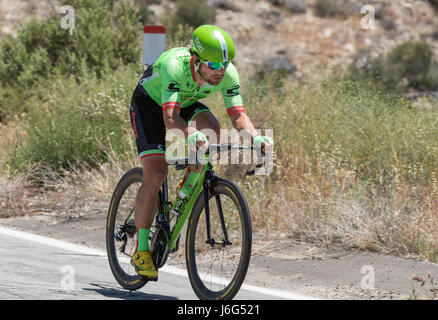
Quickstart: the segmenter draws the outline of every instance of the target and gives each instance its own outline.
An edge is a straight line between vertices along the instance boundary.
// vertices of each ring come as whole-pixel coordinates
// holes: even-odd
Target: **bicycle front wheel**
[[[186,261],[190,282],[198,298],[209,300],[225,300],[232,299],[238,292],[245,278],[250,261],[252,238],[251,220],[248,205],[239,187],[228,179],[218,178],[216,186],[209,189],[210,227],[211,237],[215,243],[206,243],[207,237],[204,196],[202,192],[196,202],[192,211],[186,237]]]

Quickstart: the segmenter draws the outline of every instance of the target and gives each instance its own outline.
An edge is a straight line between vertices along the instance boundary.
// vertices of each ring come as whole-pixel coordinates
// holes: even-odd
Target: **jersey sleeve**
[[[238,73],[234,65],[230,63],[229,67],[227,69],[224,80],[224,84],[222,89],[222,93],[225,105],[226,106],[228,115],[232,116],[238,113],[245,112],[242,98],[240,94],[240,85]]]
[[[162,103],[163,111],[170,109],[176,109],[180,110],[181,105],[180,100],[180,84],[182,80],[183,71],[183,67],[181,61],[172,58],[163,63],[163,68],[161,71],[162,78],[161,99]]]

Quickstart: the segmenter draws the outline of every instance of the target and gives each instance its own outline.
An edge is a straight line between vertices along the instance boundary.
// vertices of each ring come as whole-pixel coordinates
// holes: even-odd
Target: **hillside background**
[[[255,72],[255,66],[267,63],[274,69],[283,67],[294,72],[294,76],[298,78],[336,66],[347,66],[354,62],[363,64],[366,56],[375,56],[388,52],[398,44],[407,41],[427,40],[433,47],[434,53],[438,56],[438,22],[437,11],[433,6],[433,1],[418,0],[414,1],[408,0],[382,1],[374,0],[326,1],[339,4],[339,8],[332,9],[328,6],[327,13],[318,11],[317,0],[211,0],[206,2],[216,9],[216,24],[229,32],[235,42],[237,49],[235,61],[239,68]],[[15,35],[21,26],[33,18],[42,19],[47,18],[55,12],[59,12],[59,1],[35,0],[0,0],[0,37],[8,34]],[[149,23],[159,23],[176,12],[176,1],[160,0],[130,1],[147,7],[151,13]],[[375,28],[366,30],[361,25],[361,20],[365,15],[360,12],[363,5],[372,5],[375,9]]]

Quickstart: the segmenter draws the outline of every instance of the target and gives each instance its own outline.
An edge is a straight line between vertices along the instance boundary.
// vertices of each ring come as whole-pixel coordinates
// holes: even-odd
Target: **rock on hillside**
[[[438,23],[437,11],[433,9],[427,1],[379,1],[374,4],[375,12],[374,29],[365,29],[362,22],[366,22],[365,15],[361,15],[361,5],[350,6],[351,11],[345,17],[319,17],[314,14],[315,1],[305,1],[308,9],[303,13],[296,13],[286,10],[284,6],[273,4],[280,0],[265,1],[248,0],[235,2],[243,9],[235,12],[228,9],[219,13],[216,24],[227,29],[236,40],[238,48],[236,60],[241,65],[249,65],[254,66],[261,65],[264,60],[276,57],[290,60],[296,68],[296,76],[308,74],[337,65],[346,65],[352,63],[358,53],[369,52],[374,55],[388,51],[403,41],[412,40],[419,40],[422,35],[435,45],[436,54],[438,58],[438,41],[437,37]],[[374,1],[347,1],[351,4],[365,2],[370,3]]]
[[[17,30],[25,23],[29,21],[32,17],[40,19],[43,19],[49,16],[54,12],[56,12],[55,5],[58,1],[42,0],[0,0],[0,37],[9,34],[16,35]]]

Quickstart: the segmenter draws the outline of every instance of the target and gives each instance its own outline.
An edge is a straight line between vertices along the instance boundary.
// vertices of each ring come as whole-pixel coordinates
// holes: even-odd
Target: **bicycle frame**
[[[169,251],[172,252],[176,249],[178,240],[184,225],[189,217],[196,202],[201,192],[205,192],[204,193],[206,224],[206,242],[212,246],[216,244],[227,245],[232,245],[229,241],[225,223],[223,215],[221,203],[219,197],[216,197],[216,201],[219,213],[219,217],[224,237],[224,242],[220,241],[218,242],[211,238],[210,231],[210,215],[208,193],[209,188],[213,186],[215,181],[217,178],[214,172],[212,162],[212,157],[209,153],[205,155],[203,160],[204,164],[203,168],[194,189],[182,214],[178,216],[175,224],[169,234]],[[162,211],[164,215],[165,222],[168,226],[170,222],[171,201],[170,203],[168,199],[168,192],[167,179],[164,180],[162,188]],[[224,147],[230,150],[235,148],[240,149],[256,149],[260,152],[260,147],[250,146],[213,145],[214,148],[220,148]],[[252,175],[263,166],[261,154],[259,154],[259,161],[254,169],[247,171],[246,175]],[[189,159],[184,159],[184,164],[180,166],[179,165],[175,166],[180,169],[186,168],[188,164],[187,161]]]
[[[214,175],[212,163],[208,162],[204,166],[197,183],[182,214],[177,218],[177,221],[172,230],[169,241],[169,250],[171,251],[176,248],[177,242],[185,223],[190,215],[197,199],[204,187],[205,182],[210,181],[205,179],[208,175],[210,180]],[[207,222],[209,225],[209,219],[207,216]],[[206,191],[208,195],[208,188],[205,188]],[[209,234],[208,235],[208,239],[210,239]]]

